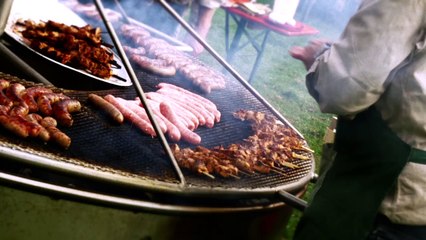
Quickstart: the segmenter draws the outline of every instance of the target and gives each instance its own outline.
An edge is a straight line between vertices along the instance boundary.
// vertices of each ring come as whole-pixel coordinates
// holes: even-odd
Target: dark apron
[[[412,152],[411,147],[398,138],[387,126],[376,109],[372,107],[359,114],[352,120],[339,119],[336,130],[335,149],[337,153],[335,159],[326,173],[317,185],[311,203],[302,216],[295,233],[295,240],[305,240],[309,239],[322,240],[358,240],[365,239],[371,229],[380,204],[397,179],[403,168],[410,159]],[[426,156],[425,152],[416,150],[413,155],[421,158]]]

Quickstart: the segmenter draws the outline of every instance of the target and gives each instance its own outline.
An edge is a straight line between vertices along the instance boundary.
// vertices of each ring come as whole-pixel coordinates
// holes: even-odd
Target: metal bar
[[[164,0],[158,0],[159,3],[179,22],[201,45],[233,76],[257,98],[261,102],[270,109],[273,114],[281,121],[285,123],[295,131],[300,137],[304,138],[302,134],[287,120],[269,103],[241,76],[238,72],[217,53],[206,41],[202,39],[188,23]]]
[[[285,191],[279,191],[278,194],[280,198],[282,198],[285,203],[293,207],[298,210],[303,211],[307,208],[307,202]]]
[[[120,2],[118,1],[120,0],[114,0],[115,5],[118,9],[122,16],[125,22],[125,23],[129,24],[131,23],[130,20],[129,16],[127,14],[123,8]]]
[[[51,83],[35,70],[10,50],[0,41],[0,52],[3,59],[12,64],[20,71],[33,78],[32,80],[45,84],[52,85]],[[10,13],[13,1],[14,0],[2,0],[0,3],[0,36],[3,36],[4,32]]]
[[[0,2],[0,36],[3,35],[10,13],[13,1],[14,0],[3,0],[1,1]]]
[[[11,64],[21,72],[31,78],[31,80],[42,83],[48,85],[52,85],[52,83],[51,83],[38,72],[14,53],[10,50],[1,42],[0,43],[0,54],[3,59],[2,60],[2,61],[6,61],[10,64]]]
[[[52,196],[59,197],[70,200],[77,200],[81,202],[99,205],[100,204],[111,207],[134,210],[143,210],[151,212],[163,213],[190,214],[234,213],[248,212],[252,213],[255,211],[264,211],[268,209],[274,209],[283,205],[278,203],[273,203],[266,205],[235,207],[236,206],[227,207],[191,206],[185,205],[176,205],[165,203],[160,203],[132,198],[111,195],[102,193],[86,191],[43,182],[6,173],[0,171],[0,185],[19,187],[23,189],[32,191],[39,194],[42,193],[47,193]]]
[[[95,0],[95,4],[107,29],[111,36],[113,42],[128,74],[129,74],[131,80],[138,96],[144,105],[147,112],[149,118],[160,141],[160,142],[174,166],[177,173],[180,179],[182,185],[186,185],[186,182],[182,173],[164,135],[159,127],[157,122],[154,117],[154,115],[149,106],[147,99],[143,90],[129,61],[124,51],[116,33],[114,29],[109,21],[106,17],[103,6],[100,0]]]

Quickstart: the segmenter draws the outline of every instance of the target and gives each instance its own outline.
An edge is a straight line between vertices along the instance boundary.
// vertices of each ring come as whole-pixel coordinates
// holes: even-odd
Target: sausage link
[[[127,107],[136,114],[143,119],[148,122],[152,125],[152,124],[144,108],[142,108],[139,104],[138,106],[138,102],[134,100],[127,100],[122,98],[116,97],[117,100],[121,103]],[[157,118],[156,119],[162,132],[164,133],[167,131],[167,127],[163,121],[161,119]]]
[[[64,126],[71,127],[73,123],[73,119],[71,113],[77,112],[81,110],[81,105],[79,101],[78,100],[70,99],[65,99],[57,102],[53,104],[52,111],[53,116],[58,120],[59,124]]]
[[[197,128],[200,123],[199,122],[198,118],[191,112],[179,105],[175,103],[165,96],[155,92],[149,92],[147,93],[146,94],[147,98],[159,103],[166,101],[170,104],[172,108],[176,109],[176,111],[177,117],[181,118],[185,123],[190,130],[193,130]]]
[[[178,128],[165,117],[161,114],[159,107],[159,104],[149,99],[147,99],[149,105],[153,113],[157,118],[155,119],[161,119],[166,125],[167,129],[166,133],[170,140],[174,141],[175,142],[179,141],[181,138],[181,134]],[[137,98],[136,101],[138,101],[141,106],[142,106],[141,100]]]
[[[36,112],[38,111],[38,107],[36,99],[43,94],[51,93],[54,92],[50,89],[45,87],[38,86],[34,86],[36,87],[30,87],[26,89],[22,95],[22,100],[28,105],[30,113],[31,112]]]
[[[38,139],[39,137],[42,141],[47,142],[50,140],[50,134],[48,130],[45,127],[41,126],[40,122],[42,119],[42,118],[39,114],[33,113],[32,113],[25,116],[26,120],[27,120],[35,124],[39,125],[41,129],[38,135]]]
[[[88,100],[97,107],[101,109],[106,112],[111,119],[118,123],[123,123],[124,119],[124,117],[122,113],[113,105],[100,96],[97,95],[92,93],[88,95]]]
[[[166,102],[161,102],[159,108],[160,106],[160,112],[172,123],[178,128],[181,133],[182,137],[182,140],[192,144],[200,144],[201,140],[201,137],[197,134],[191,131],[182,124],[178,119],[176,115],[173,111],[171,106]]]
[[[165,83],[161,83],[157,85],[160,89],[165,88],[171,91],[174,91],[178,93],[176,94],[187,94],[185,95],[194,99],[193,103],[194,102],[196,102],[201,104],[207,109],[214,114],[216,123],[217,122],[219,122],[221,117],[221,113],[218,110],[215,104],[209,100],[203,97],[185,89],[179,87],[172,84]]]
[[[148,134],[152,136],[156,136],[156,134],[151,124],[141,118],[136,114],[129,109],[118,101],[113,95],[108,94],[103,98],[115,106],[123,115],[126,119],[134,124],[141,130],[145,133]]]

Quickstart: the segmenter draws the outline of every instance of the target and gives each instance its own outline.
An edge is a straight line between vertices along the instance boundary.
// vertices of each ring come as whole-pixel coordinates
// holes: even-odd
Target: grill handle
[[[287,204],[298,210],[303,212],[306,208],[307,206],[307,202],[285,191],[279,191],[278,194],[279,197]]]

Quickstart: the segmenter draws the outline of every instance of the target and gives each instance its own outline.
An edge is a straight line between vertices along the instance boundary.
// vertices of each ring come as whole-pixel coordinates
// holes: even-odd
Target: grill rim
[[[312,159],[311,167],[309,173],[294,182],[281,185],[278,187],[263,187],[251,188],[245,187],[237,188],[209,187],[197,186],[186,183],[171,183],[147,178],[145,179],[139,175],[135,177],[122,175],[110,172],[100,169],[101,167],[87,163],[83,163],[89,166],[91,165],[94,169],[59,160],[36,155],[2,146],[0,146],[0,158],[3,157],[36,166],[61,172],[72,174],[76,176],[85,177],[105,182],[109,182],[125,186],[134,187],[141,190],[171,194],[177,194],[181,196],[207,196],[214,193],[216,197],[236,195],[235,197],[251,196],[254,197],[273,195],[277,192],[282,191],[290,192],[301,188],[314,178],[315,163]]]

